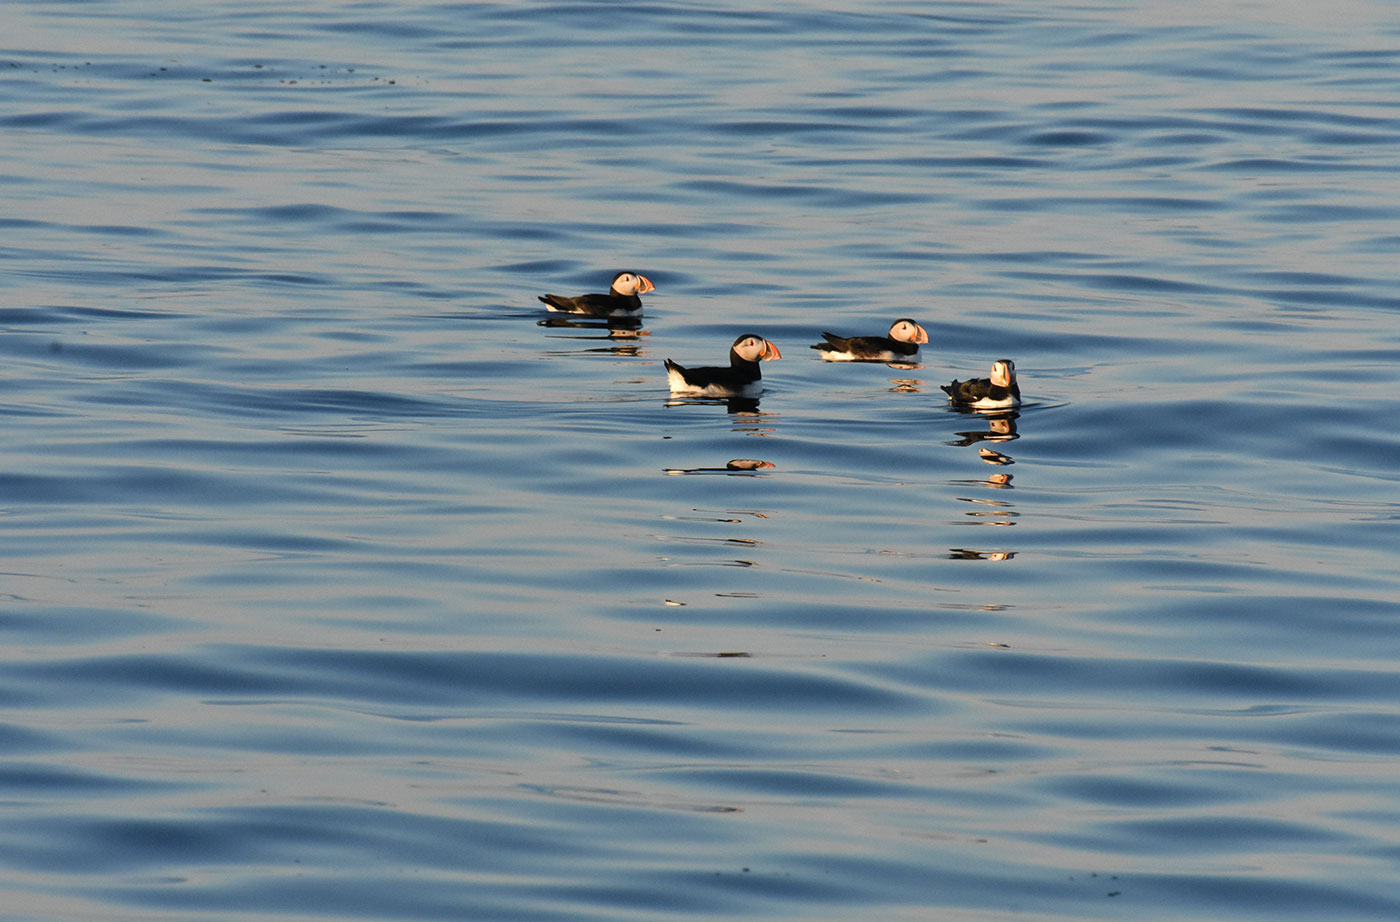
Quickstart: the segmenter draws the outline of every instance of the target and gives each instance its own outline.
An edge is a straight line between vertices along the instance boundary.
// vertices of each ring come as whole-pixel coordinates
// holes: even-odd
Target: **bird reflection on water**
[[[636,357],[644,353],[642,338],[649,336],[650,332],[642,329],[642,321],[638,318],[613,318],[575,319],[564,317],[551,316],[536,322],[539,326],[558,329],[573,329],[581,332],[573,334],[554,334],[552,338],[592,341],[613,341],[614,345],[584,349],[583,352],[602,353],[619,356]]]
[[[759,472],[773,469],[777,466],[769,461],[758,459],[741,459],[729,460],[724,467],[704,467],[684,469],[676,468],[663,468],[663,472],[669,474],[717,474],[747,476],[755,475]]]
[[[724,406],[727,414],[741,418],[735,420],[736,428],[744,428],[739,425],[743,418],[766,419],[776,419],[778,415],[760,410],[759,398],[737,397],[724,398],[680,397],[673,395],[665,401],[664,406],[670,408],[682,406]]]
[[[983,447],[978,449],[979,458],[985,462],[997,465],[1009,465],[1015,463],[1014,459],[1007,455],[989,448]]]
[[[969,446],[981,441],[1008,442],[1019,438],[1017,420],[1020,414],[1016,411],[993,414],[975,413],[967,414],[987,421],[987,430],[958,431],[954,433],[959,439],[950,443],[959,446]]]
[[[640,318],[617,317],[613,318],[589,318],[581,319],[568,316],[551,315],[537,321],[538,326],[550,328],[571,328],[589,330],[606,330],[608,338],[633,338],[650,334],[641,330],[643,322]]]
[[[947,559],[968,560],[1006,561],[1013,559],[1017,553],[1013,551],[985,551],[963,548],[951,548]]]
[[[993,414],[979,413],[967,413],[986,420],[986,430],[957,431],[951,444],[962,447],[975,447],[979,461],[1001,468],[1015,463],[1012,457],[987,445],[993,443],[1003,447],[1021,437],[1017,423],[1019,411],[1011,410]],[[961,496],[956,499],[961,502],[973,504],[980,508],[964,514],[974,519],[976,524],[1001,527],[1016,526],[1020,514],[1009,501]],[[1014,558],[1015,551],[963,548],[949,548],[949,559],[970,560],[1006,561]],[[952,481],[1003,490],[1014,489],[1011,482],[1014,475],[1004,471],[997,471],[982,479]]]

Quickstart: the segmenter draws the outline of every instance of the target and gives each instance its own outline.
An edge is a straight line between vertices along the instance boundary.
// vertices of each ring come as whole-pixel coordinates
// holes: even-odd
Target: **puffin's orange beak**
[[[765,341],[766,344],[765,349],[759,358],[769,360],[775,360],[783,358],[777,346],[770,341]]]
[[[926,344],[929,342],[928,334],[924,328],[919,324],[916,329],[915,343]]]
[[[642,294],[654,291],[655,287],[651,281],[645,276],[638,275],[638,279],[640,284],[637,293]]]

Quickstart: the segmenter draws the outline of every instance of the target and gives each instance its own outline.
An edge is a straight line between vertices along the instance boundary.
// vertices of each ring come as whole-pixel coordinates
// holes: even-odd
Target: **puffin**
[[[648,278],[633,271],[623,271],[614,275],[608,294],[587,294],[571,297],[546,294],[538,298],[549,311],[594,317],[639,317],[642,312],[641,294],[655,291],[655,286]]]
[[[705,397],[756,397],[762,390],[759,361],[781,359],[781,353],[774,344],[755,334],[745,334],[738,337],[732,345],[729,353],[730,363],[728,367],[704,367],[686,368],[666,358],[665,363],[671,393],[682,396]]]
[[[821,333],[826,342],[812,345],[811,348],[818,350],[823,361],[832,361],[912,362],[918,358],[919,344],[930,342],[926,330],[914,320],[902,317],[892,324],[886,337],[841,337],[829,332]]]
[[[949,384],[939,386],[948,395],[950,402],[956,406],[974,409],[1003,409],[1020,405],[1020,390],[1016,381],[1014,363],[1011,359],[1000,359],[993,363],[990,378],[975,379],[964,381],[955,380]]]

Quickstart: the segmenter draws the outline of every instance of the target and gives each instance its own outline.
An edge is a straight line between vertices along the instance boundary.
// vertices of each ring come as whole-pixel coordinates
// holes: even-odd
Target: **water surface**
[[[918,919],[1389,920],[1398,916],[1397,497],[1397,80],[1400,39],[1387,6],[970,4],[325,4],[12,3],[0,49],[0,417],[0,548],[5,556],[0,623],[0,888],[3,919]],[[668,400],[662,359],[714,364],[748,330],[783,348],[757,405]],[[536,295],[599,290],[618,268],[643,270],[657,285],[639,330],[547,325]],[[930,329],[920,366],[830,365],[807,348],[821,333],[876,334],[906,315]],[[1015,415],[953,412],[936,386],[1014,357],[1027,401]]]

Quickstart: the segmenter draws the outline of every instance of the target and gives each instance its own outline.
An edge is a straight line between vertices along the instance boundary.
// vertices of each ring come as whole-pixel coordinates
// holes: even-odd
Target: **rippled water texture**
[[[0,552],[0,919],[9,920],[1001,920],[1387,920],[1400,917],[1400,680],[1397,676],[1400,291],[1400,33],[1391,4],[1194,3],[530,4],[94,2],[9,3],[0,17]],[[759,402],[669,401],[661,361],[714,365],[744,331],[779,345]],[[548,321],[536,296],[601,290],[616,269],[640,270],[656,283],[639,326]],[[823,363],[809,347],[821,333],[882,334],[896,317],[919,319],[932,338],[914,366]],[[1026,403],[1010,415],[951,412],[937,386],[1014,358]]]

